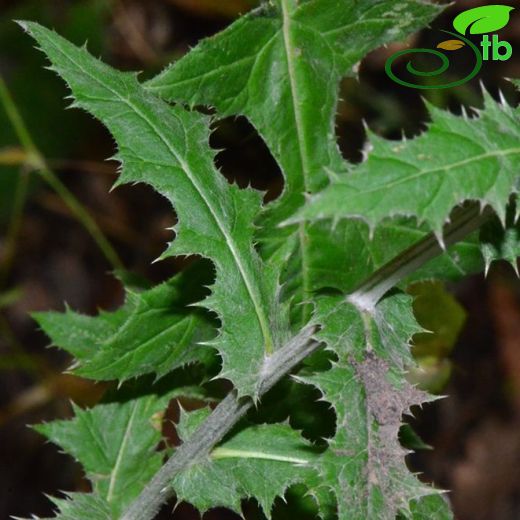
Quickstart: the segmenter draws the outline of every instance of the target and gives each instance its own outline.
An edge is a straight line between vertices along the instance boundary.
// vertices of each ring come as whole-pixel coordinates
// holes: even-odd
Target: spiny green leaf
[[[508,209],[505,226],[497,219],[493,219],[481,229],[480,236],[481,248],[486,267],[486,272],[488,271],[492,263],[498,260],[504,260],[510,263],[518,274],[518,259],[520,256],[520,223],[516,214],[517,213],[516,204],[512,204]]]
[[[342,163],[334,137],[334,113],[337,103],[337,84],[343,75],[353,75],[353,68],[370,50],[389,41],[397,39],[426,24],[440,10],[437,6],[414,0],[404,0],[398,7],[391,1],[369,0],[361,3],[350,0],[312,0],[298,3],[294,0],[275,0],[244,16],[227,29],[216,36],[205,40],[184,57],[145,85],[148,89],[170,100],[215,106],[222,115],[243,114],[250,119],[265,139],[275,157],[279,162],[286,178],[285,197],[303,201],[303,194],[321,188],[327,180],[326,168],[338,169]]]
[[[96,317],[83,316],[69,310],[65,313],[48,312],[34,314],[36,320],[55,345],[71,353],[76,359],[74,373],[82,376],[100,380],[118,379],[122,381],[129,378],[154,372],[160,377],[181,366],[195,362],[206,362],[212,359],[212,349],[198,344],[214,338],[216,326],[211,319],[200,310],[186,308],[203,297],[204,291],[201,285],[204,279],[196,276],[198,270],[189,269],[169,281],[146,291],[138,292],[127,288],[125,305],[114,313],[102,312]]]
[[[333,490],[337,498],[339,519],[371,519],[394,520],[397,513],[410,514],[409,501],[437,492],[422,484],[409,472],[404,460],[406,452],[399,443],[399,431],[402,425],[402,415],[410,412],[410,407],[429,400],[428,395],[407,383],[403,376],[406,369],[413,365],[409,344],[411,337],[421,330],[412,315],[409,297],[397,294],[382,301],[373,312],[360,311],[341,297],[324,297],[319,299],[316,320],[324,326],[318,336],[338,356],[330,370],[297,379],[317,387],[334,409],[337,417],[336,431],[327,449],[314,464],[322,479],[323,485]]]
[[[53,517],[53,520],[115,520],[111,513],[110,508],[107,502],[95,493],[86,494],[84,493],[67,493],[65,499],[61,499],[52,497],[51,499],[53,503],[58,509],[56,512],[57,516]],[[39,517],[33,517],[31,518],[35,520]],[[43,518],[39,520],[52,520]]]
[[[253,247],[253,221],[261,207],[261,195],[257,192],[228,184],[214,166],[214,154],[208,144],[208,119],[201,114],[170,106],[143,90],[134,74],[118,72],[92,57],[84,48],[78,48],[51,31],[33,23],[23,24],[50,59],[54,69],[65,79],[72,91],[75,105],[85,109],[104,122],[114,136],[119,146],[118,160],[124,165],[118,182],[144,182],[151,185],[174,205],[179,218],[177,237],[163,256],[199,254],[209,258],[216,264],[216,279],[212,295],[204,301],[205,307],[217,313],[222,322],[219,336],[213,343],[223,359],[222,377],[230,378],[240,394],[256,395],[259,375],[265,357],[283,344],[288,338],[284,310],[277,304],[278,276],[277,268],[263,265]]]
[[[517,165],[520,155],[520,127],[517,109],[496,102],[486,93],[485,100],[485,109],[481,111],[478,118],[459,117],[430,106],[432,121],[425,133],[413,140],[400,142],[388,141],[373,135],[370,139],[372,150],[366,161],[349,174],[341,176],[320,194],[314,197],[302,213],[304,217],[310,219],[351,217],[363,219],[373,228],[385,218],[399,216],[412,216],[441,236],[443,227],[452,209],[466,200],[479,200],[481,204],[491,206],[503,222],[510,195],[518,190],[518,173]]]
[[[312,285],[307,246],[306,223],[282,231],[275,226],[291,216],[304,202],[304,194],[315,193],[328,183],[327,172],[338,172],[346,168],[335,139],[335,114],[338,98],[338,83],[342,76],[354,74],[354,67],[368,52],[387,42],[404,38],[407,34],[425,25],[440,11],[440,7],[418,0],[404,0],[398,4],[390,0],[314,0],[299,2],[295,0],[277,0],[264,5],[240,19],[223,32],[202,42],[188,54],[146,85],[148,89],[170,100],[215,106],[221,115],[241,114],[247,117],[265,140],[284,175],[285,187],[282,196],[267,208],[263,216],[259,237],[263,245],[263,257],[274,257],[272,263],[291,261],[283,281],[293,285],[291,296],[296,304],[309,299]],[[310,317],[310,305],[300,305],[297,323],[304,324]]]
[[[249,425],[214,449],[206,461],[192,466],[174,478],[172,484],[179,500],[192,503],[201,513],[218,506],[226,507],[240,513],[242,499],[255,498],[260,505],[265,515],[270,519],[273,503],[278,496],[283,496],[288,487],[299,482],[314,485],[318,479],[311,465],[318,455],[316,450],[288,425],[277,424]],[[210,413],[204,409],[196,412],[182,414],[178,432],[182,439],[188,439],[193,432]]]
[[[92,481],[95,495],[106,501],[114,518],[138,495],[144,485],[162,465],[163,456],[156,449],[162,438],[161,431],[161,418],[170,399],[183,392],[180,388],[156,394],[159,389],[141,382],[107,396],[104,402],[90,409],[84,409],[74,406],[75,417],[70,420],[56,421],[35,426],[36,430],[61,447],[84,466],[87,477]],[[76,508],[76,501],[64,504]],[[89,498],[81,499],[88,502]],[[91,518],[87,515],[82,518]]]
[[[467,10],[458,15],[453,22],[453,27],[460,33],[465,35],[469,27],[469,34],[482,34],[494,32],[499,30],[506,26],[509,22],[510,14],[514,7],[503,5],[488,5]]]

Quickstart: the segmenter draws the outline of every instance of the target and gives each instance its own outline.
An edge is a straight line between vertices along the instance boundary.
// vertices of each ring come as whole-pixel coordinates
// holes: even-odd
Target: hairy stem
[[[42,178],[57,194],[65,203],[75,217],[83,226],[91,236],[114,269],[122,269],[123,265],[118,255],[95,221],[90,214],[69,189],[63,184],[59,178],[49,167],[45,159],[35,144],[2,77],[0,77],[0,101],[3,105],[7,115],[22,147],[23,147],[28,157],[27,163],[39,173]]]
[[[164,503],[174,496],[174,491],[170,483],[173,475],[202,460],[209,455],[214,446],[229,432],[254,404],[253,400],[249,398],[237,399],[236,394],[233,390],[214,410],[210,416],[195,433],[188,442],[183,443],[175,453],[157,473],[136,500],[122,516],[120,520],[152,520]],[[290,341],[281,349],[266,360],[263,370],[263,376],[260,383],[259,394],[263,395],[277,383],[280,379],[320,346],[312,338],[316,327],[307,327]]]
[[[170,483],[174,475],[209,456],[210,452],[237,423],[254,404],[253,400],[248,398],[238,400],[233,390],[216,408],[190,439],[182,444],[144,489],[140,495],[123,515],[120,520],[153,520],[162,505],[175,495]],[[392,288],[404,278],[435,257],[444,252],[444,247],[455,244],[469,234],[479,228],[490,215],[488,211],[481,212],[478,206],[473,205],[455,213],[450,223],[444,227],[444,245],[440,244],[438,239],[434,234],[430,234],[381,268],[348,297],[349,301],[362,309],[372,309],[388,290]],[[267,360],[264,366],[259,392],[260,397],[270,389],[285,375],[291,371],[304,359],[319,348],[320,344],[312,339],[316,327],[307,327]]]
[[[347,299],[361,310],[371,311],[384,295],[406,277],[437,256],[445,252],[446,248],[455,244],[479,228],[492,214],[491,209],[487,208],[482,211],[478,204],[472,204],[464,208],[458,208],[451,220],[444,228],[442,238],[431,233],[421,240],[397,256],[378,270],[359,286],[357,290],[350,294]]]

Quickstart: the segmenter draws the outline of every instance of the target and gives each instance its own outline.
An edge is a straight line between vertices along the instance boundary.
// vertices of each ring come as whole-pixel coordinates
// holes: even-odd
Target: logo
[[[392,55],[386,62],[385,69],[388,76],[395,82],[403,86],[419,89],[443,89],[457,87],[473,79],[480,71],[485,61],[508,61],[514,52],[509,42],[499,40],[498,35],[493,34],[491,39],[489,34],[501,29],[508,24],[513,7],[504,5],[488,5],[468,10],[458,15],[453,22],[454,29],[458,32],[442,31],[453,38],[441,42],[437,45],[437,49],[419,48],[402,50]],[[449,69],[450,61],[447,54],[441,51],[453,52],[460,49],[469,49],[474,60],[474,66],[470,73],[464,78],[440,85],[418,84],[397,77],[393,70],[394,63],[401,57],[410,55],[427,54],[432,55],[439,59],[441,63],[435,70],[429,71],[418,70],[413,64],[412,60],[407,62],[406,69],[413,76],[426,78],[439,76]],[[483,35],[480,48],[467,38],[466,34],[477,35]]]

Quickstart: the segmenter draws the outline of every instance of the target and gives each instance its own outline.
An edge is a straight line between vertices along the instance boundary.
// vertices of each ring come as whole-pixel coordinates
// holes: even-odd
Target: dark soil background
[[[103,387],[61,373],[70,363],[66,354],[47,347],[49,342],[30,319],[30,312],[63,308],[64,302],[83,313],[95,313],[98,308],[113,309],[122,304],[122,291],[102,253],[60,197],[32,169],[0,105],[0,520],[15,516],[50,515],[53,508],[43,494],[55,494],[60,490],[89,490],[79,466],[25,425],[70,415],[70,399],[84,406],[98,401]],[[174,218],[167,203],[146,187],[122,187],[108,194],[115,177],[115,164],[104,160],[113,154],[113,142],[102,127],[80,111],[65,111],[64,86],[52,73],[43,70],[44,60],[11,19],[27,18],[46,24],[79,44],[88,39],[90,50],[118,68],[144,71],[148,77],[185,52],[201,38],[221,30],[254,4],[254,0],[0,0],[0,71],[35,142],[62,182],[81,200],[119,254],[126,269],[156,282],[166,279],[183,266],[177,259],[150,265],[162,250]],[[450,397],[418,410],[413,425],[434,449],[412,456],[410,465],[440,487],[452,490],[451,497],[458,520],[514,520],[520,518],[520,283],[510,265],[496,265],[486,279],[478,275],[450,288],[467,313],[466,325],[447,359],[452,374],[441,393]],[[478,80],[450,91],[415,92],[392,83],[384,73],[384,60],[403,44],[397,44],[370,54],[360,67],[360,81],[344,80],[338,116],[338,140],[346,159],[359,162],[365,135],[363,120],[372,130],[389,138],[418,135],[429,118],[420,95],[438,105],[460,113],[461,105],[480,106],[482,97]],[[252,127],[243,119],[220,122],[212,139],[215,147],[226,149],[217,157],[225,176],[277,194],[283,182],[276,164]],[[514,46],[513,59],[506,63],[487,63],[479,78],[496,97],[500,88],[512,103],[517,95],[501,77],[520,78],[520,13],[515,14],[508,28],[499,33]],[[457,12],[486,3],[468,0],[457,0],[433,26],[446,29]],[[434,47],[439,35],[433,30],[412,37],[411,43]],[[178,519],[197,518],[189,506],[179,506],[172,517]],[[206,515],[211,519],[239,518],[223,510]],[[163,517],[172,518],[169,508]]]

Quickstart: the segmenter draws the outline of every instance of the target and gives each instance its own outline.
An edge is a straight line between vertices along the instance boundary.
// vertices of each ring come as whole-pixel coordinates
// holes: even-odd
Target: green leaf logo
[[[469,34],[483,34],[497,31],[508,24],[510,17],[510,13],[514,8],[510,6],[502,5],[489,5],[467,10],[456,17],[453,23],[455,29],[462,34],[466,34],[469,27]]]

